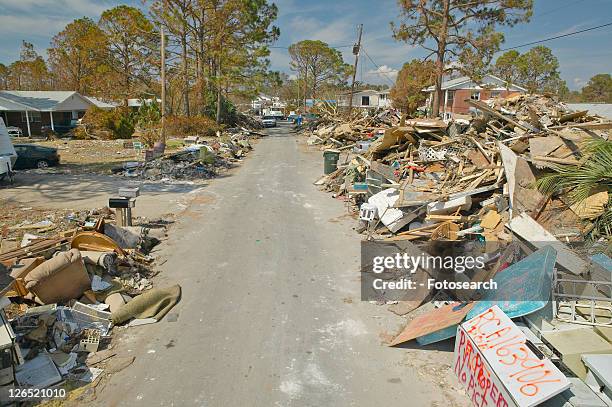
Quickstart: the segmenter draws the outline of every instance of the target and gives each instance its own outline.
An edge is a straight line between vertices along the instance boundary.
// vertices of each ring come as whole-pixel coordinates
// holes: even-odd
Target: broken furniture
[[[84,262],[78,249],[71,249],[70,251],[57,253],[54,257],[41,264],[27,274],[24,278],[25,287],[33,295],[33,299],[42,304],[47,304],[67,301],[74,298],[79,298],[83,292],[91,288],[91,283]]]

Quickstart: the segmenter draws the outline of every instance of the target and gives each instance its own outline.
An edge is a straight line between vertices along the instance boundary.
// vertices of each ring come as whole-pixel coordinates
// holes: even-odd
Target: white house
[[[387,108],[391,107],[391,101],[389,95],[390,90],[384,90],[380,91],[374,90],[363,90],[354,92],[352,99],[354,108],[369,109]],[[341,107],[349,107],[350,93],[346,93],[338,96],[338,105]]]
[[[284,111],[287,106],[285,102],[281,101],[280,97],[273,96],[259,95],[257,98],[251,101],[251,107],[257,114],[261,114],[264,109],[276,110],[280,111]]]

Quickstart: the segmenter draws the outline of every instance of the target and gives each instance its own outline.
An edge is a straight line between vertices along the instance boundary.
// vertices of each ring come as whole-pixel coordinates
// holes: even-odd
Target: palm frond
[[[566,189],[570,190],[569,197],[571,204],[578,203],[589,197],[594,189],[599,188],[606,188],[609,190],[612,185],[612,142],[601,139],[597,140],[592,140],[585,143],[584,151],[585,155],[581,164],[575,165],[557,165],[553,167],[553,172],[545,175],[536,181],[536,186],[541,192],[549,194],[557,192]]]
[[[555,165],[552,169],[553,171],[541,177],[536,181],[535,186],[542,192],[546,194],[558,193],[562,191],[568,191],[569,204],[579,204],[588,198],[596,190],[607,190],[609,194],[609,201],[603,214],[595,221],[593,229],[590,234],[593,239],[603,236],[612,236],[612,194],[610,194],[612,187],[612,142],[601,139],[586,141],[583,150],[584,156],[579,165]]]

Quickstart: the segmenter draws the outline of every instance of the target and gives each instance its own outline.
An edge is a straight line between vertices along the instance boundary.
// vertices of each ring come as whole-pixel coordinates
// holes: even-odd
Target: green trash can
[[[339,159],[341,151],[333,149],[329,149],[324,151],[323,155],[324,157],[324,175],[330,174],[337,170],[337,163]]]

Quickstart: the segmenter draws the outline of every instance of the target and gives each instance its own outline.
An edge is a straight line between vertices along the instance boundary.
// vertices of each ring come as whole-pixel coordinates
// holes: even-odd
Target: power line
[[[373,60],[362,46],[361,50],[363,50],[363,51],[366,56],[375,67],[379,70],[382,68],[373,61]],[[393,87],[395,84],[395,82],[383,71],[378,72],[385,77]]]
[[[563,5],[563,6],[552,9],[547,10],[543,12],[532,16],[532,18],[536,18],[551,14],[558,11],[575,5],[584,1],[586,0],[578,0],[578,1]]]
[[[531,42],[515,46],[499,50],[498,52],[501,52],[519,48],[532,45],[549,41],[578,34],[609,26],[612,26],[612,22],[604,24],[594,27],[589,28],[573,32],[552,37],[545,39]]]
[[[330,48],[338,49],[339,48],[349,48],[354,46],[352,45],[342,45],[338,46],[330,46]],[[278,46],[272,46],[267,48],[274,49],[287,49],[290,47]]]

